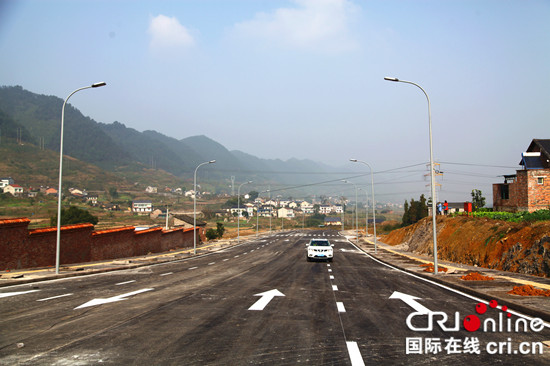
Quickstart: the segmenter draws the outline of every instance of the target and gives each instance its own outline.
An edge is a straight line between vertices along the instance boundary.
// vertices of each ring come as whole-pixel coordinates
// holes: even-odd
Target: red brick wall
[[[22,263],[25,263],[26,252],[23,244],[25,243],[28,236],[28,230],[27,230],[30,220],[26,218],[15,218],[17,219],[0,220],[1,223],[0,228],[0,260],[2,263],[1,269],[14,268],[21,268]]]
[[[550,170],[527,170],[526,177],[527,182],[528,200],[528,210],[531,212],[542,209],[548,209],[550,205]],[[538,184],[538,177],[543,177],[543,184]]]
[[[150,253],[156,253],[161,252],[161,244],[160,244],[162,233],[162,228],[158,227],[159,228],[154,228],[135,232],[134,241],[134,252],[133,256],[137,256],[146,255]]]
[[[93,224],[79,224],[77,225],[67,225],[61,227],[60,240],[60,265],[66,264],[89,262],[90,260],[91,235],[93,231]],[[28,259],[31,267],[55,265],[56,259],[56,243],[57,229],[53,227],[51,228],[33,230],[29,231],[26,249],[30,255]]]
[[[96,261],[129,257],[133,256],[133,249],[135,228],[133,226],[127,227],[107,230],[95,231],[92,235],[91,258],[92,261]]]
[[[60,261],[62,265],[137,256],[168,251],[174,249],[189,247],[193,246],[193,229],[179,229],[164,231],[160,227],[136,232],[134,227],[128,227],[108,230],[94,231],[91,224],[61,226],[60,254]],[[0,220],[0,270],[55,266],[56,256],[56,227],[34,230],[28,230],[29,219],[25,218]]]
[[[542,209],[548,209],[550,205],[550,170],[518,170],[516,182],[508,184],[509,190],[509,199],[505,200],[501,198],[501,192],[503,184],[493,184],[493,206],[496,211],[507,211],[511,212],[526,211],[531,212]],[[545,177],[544,184],[538,184],[538,177]]]

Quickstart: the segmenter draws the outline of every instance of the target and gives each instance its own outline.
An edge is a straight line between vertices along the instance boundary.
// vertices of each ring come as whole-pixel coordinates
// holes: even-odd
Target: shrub
[[[90,223],[94,225],[98,224],[98,217],[91,214],[86,210],[79,208],[75,206],[70,206],[69,209],[61,209],[61,225],[67,225],[85,223]],[[50,226],[57,226],[57,214],[50,218]]]
[[[205,234],[207,239],[210,240],[212,240],[218,238],[218,233],[215,229],[211,228],[207,230]]]

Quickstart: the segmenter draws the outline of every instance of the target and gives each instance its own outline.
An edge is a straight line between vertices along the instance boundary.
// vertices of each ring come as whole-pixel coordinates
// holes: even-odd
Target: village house
[[[289,208],[283,207],[279,209],[278,209],[277,213],[279,218],[294,218],[295,216],[294,210]]]
[[[307,214],[313,214],[314,212],[314,205],[306,201],[302,201],[300,204],[300,206],[303,212],[304,212]]]
[[[231,208],[230,212],[232,216],[237,216],[241,217],[245,216],[245,211],[248,217],[252,217],[254,214],[254,206],[249,206],[243,205],[239,207],[236,206]]]
[[[542,209],[548,209],[550,206],[550,139],[533,139],[526,152],[522,153],[520,164],[524,169],[517,170],[515,175],[504,175],[504,182],[499,184],[493,184],[493,207],[494,211],[503,211],[514,212],[527,211],[532,212]]]
[[[325,226],[341,226],[342,224],[341,218],[335,217],[325,217],[324,222]]]
[[[23,193],[23,187],[17,184],[9,184],[3,188],[3,192],[12,194],[14,196],[21,196]]]
[[[57,195],[58,192],[57,189],[50,187],[46,189],[45,192],[46,195]]]
[[[258,215],[261,217],[268,217],[273,216],[273,207],[271,206],[267,206],[263,205],[265,206],[260,206],[260,207],[258,211]]]
[[[10,177],[5,177],[7,178],[0,178],[0,190],[1,190],[6,187],[6,186],[11,185],[15,183],[14,179]]]
[[[158,188],[156,187],[148,186],[145,190],[146,193],[156,193],[158,192]]]
[[[92,205],[95,206],[98,204],[98,195],[94,195],[96,194],[92,195],[88,195],[86,198],[86,201]]]
[[[153,209],[152,201],[148,200],[136,200],[132,202],[132,212],[139,214],[147,215],[151,213]]]

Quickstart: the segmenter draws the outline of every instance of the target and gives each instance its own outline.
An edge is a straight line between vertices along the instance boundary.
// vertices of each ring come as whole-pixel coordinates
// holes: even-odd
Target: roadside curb
[[[495,300],[500,304],[509,304],[511,309],[532,317],[539,318],[550,324],[550,312],[535,308],[531,306],[527,306],[515,301],[493,294],[490,295],[479,291],[471,287],[459,284],[454,281],[444,278],[449,274],[443,274],[437,275],[429,274],[419,270],[416,271],[392,262],[363,248],[362,245],[374,246],[374,243],[367,241],[367,243],[357,244],[350,240],[352,243],[364,253],[390,266],[398,268],[403,271],[414,275],[437,283],[442,285],[465,293],[477,297],[486,301]],[[396,252],[397,251],[390,251],[385,248],[378,246],[377,250],[382,250],[389,255],[399,255],[421,263],[425,262],[424,260]],[[483,272],[483,267],[479,269]],[[446,266],[444,263],[440,266]],[[466,273],[468,270],[464,270]]]

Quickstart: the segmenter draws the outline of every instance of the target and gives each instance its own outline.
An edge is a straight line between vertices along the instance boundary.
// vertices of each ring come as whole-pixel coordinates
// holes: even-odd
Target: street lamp
[[[433,156],[432,132],[431,111],[431,106],[428,94],[426,92],[421,86],[413,82],[403,80],[399,80],[398,78],[385,77],[384,79],[387,81],[407,83],[415,86],[419,88],[425,94],[427,101],[428,105],[429,127],[430,162],[431,188],[432,203],[433,243],[434,265],[434,275],[438,275],[437,252],[437,245],[436,222],[436,207],[435,184],[435,176]]]
[[[371,174],[371,190],[372,200],[373,224],[374,230],[373,228],[375,253],[377,253],[377,243],[376,224],[376,220],[375,207],[376,207],[374,191],[373,175],[373,171],[371,167],[367,162],[356,159],[350,159],[351,162],[358,162],[363,164],[369,167]],[[368,220],[367,222],[367,232],[368,230]]]
[[[194,240],[194,250],[193,252],[195,256],[196,254],[196,238],[197,234],[196,227],[196,200],[197,194],[196,181],[197,171],[200,167],[204,165],[216,163],[216,160],[210,160],[212,161],[204,162],[202,163],[197,166],[194,172],[194,186],[193,190],[194,204],[193,216],[194,220],[193,229],[194,227],[194,236],[193,234]]]
[[[355,188],[355,199],[356,197],[355,206],[355,215],[356,233],[356,237],[357,243],[359,242],[358,223],[358,205],[357,207],[358,202],[357,189],[357,185],[352,182],[346,180],[342,180],[342,182],[347,183],[353,184]]]
[[[60,136],[60,146],[59,169],[59,175],[58,198],[57,223],[56,248],[56,274],[59,274],[60,254],[60,237],[61,215],[62,186],[62,176],[63,148],[64,126],[64,114],[65,106],[67,102],[71,96],[79,91],[90,88],[95,88],[104,86],[107,84],[104,82],[99,82],[85,87],[79,88],[73,91],[65,100],[62,107],[61,125]]]
[[[248,182],[241,183],[238,188],[238,208],[237,212],[238,230],[238,236],[237,240],[239,244],[240,241],[240,214],[241,216],[240,207],[240,190],[243,185],[252,183],[252,181],[246,181]]]

